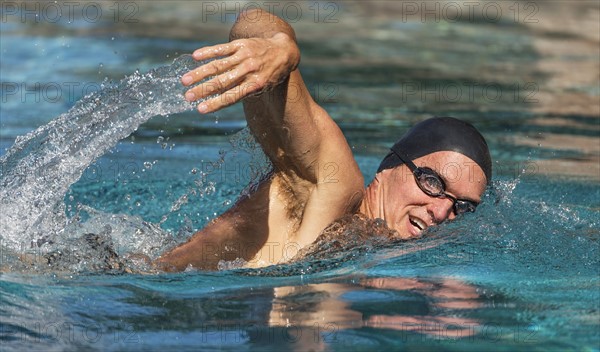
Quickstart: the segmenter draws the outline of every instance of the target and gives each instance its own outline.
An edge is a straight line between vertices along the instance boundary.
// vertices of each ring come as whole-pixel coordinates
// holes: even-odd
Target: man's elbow
[[[260,9],[250,9],[240,12],[237,19],[230,32],[230,41],[243,38],[272,36],[276,33],[281,32],[285,33],[295,40],[296,40],[295,33],[289,24],[281,18],[267,11]]]
[[[240,12],[236,21],[237,22],[245,22],[252,23],[257,22],[261,20],[263,16],[271,16],[271,18],[276,17],[276,15],[262,9],[256,8],[250,8],[252,9],[247,9]]]
[[[245,10],[239,13],[237,17],[234,25],[231,30],[230,35],[230,40],[237,39],[237,34],[240,34],[240,31],[247,31],[249,27],[256,26],[260,26],[261,24],[272,23],[277,19],[283,22],[280,18],[273,14],[264,10],[255,8]]]

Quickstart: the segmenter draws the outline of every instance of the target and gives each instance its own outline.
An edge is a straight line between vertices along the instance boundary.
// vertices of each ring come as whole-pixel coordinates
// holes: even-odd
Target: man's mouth
[[[414,228],[415,235],[419,235],[422,232],[428,227],[426,223],[420,219],[415,217],[409,216],[409,221],[410,223]]]

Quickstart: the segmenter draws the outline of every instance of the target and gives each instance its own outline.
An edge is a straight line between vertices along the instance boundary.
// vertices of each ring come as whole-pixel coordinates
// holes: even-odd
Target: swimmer
[[[363,177],[344,135],[328,113],[311,98],[298,69],[300,54],[293,29],[283,19],[262,10],[251,10],[240,14],[230,33],[230,42],[198,49],[192,54],[196,61],[215,59],[183,75],[182,84],[190,87],[184,97],[191,102],[215,96],[198,104],[200,114],[214,112],[241,101],[249,128],[273,164],[273,171],[259,183],[251,194],[242,196],[233,207],[213,220],[186,242],[160,256],[155,263],[165,271],[179,271],[190,267],[206,270],[216,270],[220,261],[244,260],[251,266],[263,266],[286,262],[297,252],[313,243],[324,229],[337,219],[349,214],[359,214],[369,219],[381,219],[402,239],[418,238],[428,228],[475,210],[491,177],[491,160],[486,141],[472,125],[450,117],[432,118],[417,124],[392,147],[390,152],[383,160],[373,180],[365,190]],[[206,79],[202,84],[191,86]]]

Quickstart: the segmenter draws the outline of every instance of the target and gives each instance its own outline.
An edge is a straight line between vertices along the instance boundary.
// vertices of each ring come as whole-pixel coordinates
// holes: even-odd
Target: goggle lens
[[[445,192],[445,183],[437,173],[431,169],[426,167],[422,168],[418,167],[413,171],[417,184],[422,191],[428,195],[434,197],[446,197],[452,200],[454,213],[457,215],[463,214],[469,212],[473,212],[476,210],[477,204],[470,201],[456,199]]]

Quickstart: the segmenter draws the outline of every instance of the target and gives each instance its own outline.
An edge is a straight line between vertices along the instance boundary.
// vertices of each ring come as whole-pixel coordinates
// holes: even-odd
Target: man
[[[373,182],[365,190],[363,177],[342,132],[331,118],[311,97],[297,68],[301,57],[292,28],[278,17],[258,9],[242,13],[231,30],[229,43],[198,49],[192,54],[195,60],[213,60],[184,75],[181,82],[187,86],[202,82],[185,93],[187,101],[195,101],[211,97],[198,103],[199,113],[209,113],[243,100],[244,110],[249,128],[273,164],[273,173],[258,185],[253,193],[238,200],[236,204],[193,236],[185,243],[162,255],[156,263],[166,270],[182,270],[190,266],[200,269],[215,269],[220,261],[240,258],[257,267],[287,261],[300,249],[312,243],[327,225],[346,214],[359,212],[370,218],[381,218],[403,238],[418,237],[425,229],[465,212],[474,210],[491,177],[491,163],[485,140],[472,126],[451,118],[431,119],[418,125],[393,147],[391,152],[383,161]]]

